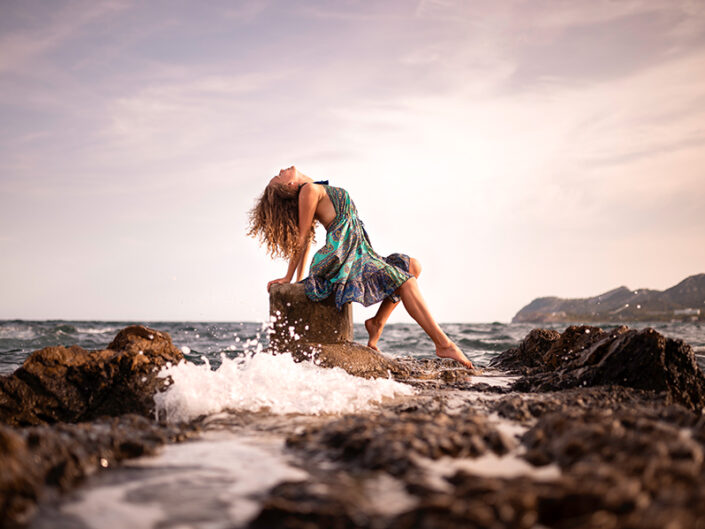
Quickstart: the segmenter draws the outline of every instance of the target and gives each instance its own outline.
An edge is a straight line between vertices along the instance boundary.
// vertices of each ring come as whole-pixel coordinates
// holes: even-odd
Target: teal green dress
[[[395,253],[383,258],[374,251],[362,222],[358,217],[356,208],[347,191],[341,188],[323,185],[335,208],[336,216],[327,228],[326,243],[313,257],[310,267],[310,276],[303,280],[307,297],[314,301],[320,301],[332,295],[339,310],[347,302],[354,301],[369,306],[389,297],[395,302],[400,300],[394,293],[403,283],[412,277],[409,271],[410,258],[404,254]]]

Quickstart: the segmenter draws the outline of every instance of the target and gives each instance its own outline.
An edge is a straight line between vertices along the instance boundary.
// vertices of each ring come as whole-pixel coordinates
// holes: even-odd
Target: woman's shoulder
[[[315,196],[319,197],[326,193],[325,189],[325,185],[318,182],[307,182],[300,185],[298,192],[299,197],[309,198]]]

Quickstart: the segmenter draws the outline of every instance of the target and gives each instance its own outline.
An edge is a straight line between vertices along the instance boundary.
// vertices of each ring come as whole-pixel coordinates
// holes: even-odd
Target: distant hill
[[[537,298],[520,310],[512,319],[512,323],[582,322],[671,321],[705,321],[705,273],[688,277],[676,285],[664,291],[645,289],[632,290],[623,286],[594,297],[579,299],[564,299],[556,297],[547,297]]]

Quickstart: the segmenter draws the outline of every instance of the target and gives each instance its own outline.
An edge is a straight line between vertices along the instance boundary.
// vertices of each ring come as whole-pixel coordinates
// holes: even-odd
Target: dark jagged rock
[[[702,410],[705,405],[705,379],[696,362],[692,348],[681,340],[667,338],[652,329],[632,330],[623,327],[607,332],[595,327],[571,326],[558,337],[536,330],[529,334],[519,347],[503,353],[494,364],[500,367],[508,366],[513,368],[528,360],[529,366],[523,370],[524,376],[514,384],[514,389],[521,391],[548,391],[578,387],[617,385],[648,391],[665,392],[668,402],[677,402],[695,410]]]
[[[286,445],[315,453],[327,452],[332,459],[360,468],[373,470],[383,469],[393,475],[403,475],[415,468],[414,456],[421,456],[436,460],[444,456],[455,457],[476,457],[490,451],[502,455],[515,446],[514,441],[492,426],[484,415],[467,413],[460,419],[441,412],[430,413],[418,408],[400,414],[382,414],[374,416],[347,416],[323,425],[309,428],[288,438]]]
[[[491,366],[500,368],[507,371],[517,373],[526,372],[528,368],[535,368],[543,365],[543,357],[546,353],[561,336],[558,331],[546,329],[533,329],[522,341],[518,347],[510,349],[496,356],[491,362]]]
[[[559,413],[568,409],[586,410],[591,409],[606,409],[613,410],[638,406],[663,406],[663,397],[658,393],[619,386],[599,386],[597,387],[582,387],[548,393],[534,394],[530,399],[525,395],[511,394],[495,401],[491,404],[491,408],[502,417],[524,424],[532,424],[534,420],[548,413]]]
[[[429,425],[443,412],[429,413],[423,405],[406,413],[396,406],[398,421],[382,416],[369,418],[376,427],[369,429],[363,422],[345,418],[336,422],[344,428],[310,430],[297,436],[296,452],[327,459],[335,468],[329,474],[315,475],[302,483],[287,482],[274,487],[265,498],[261,511],[249,527],[286,528],[290,527],[451,528],[520,528],[549,527],[583,529],[606,528],[698,528],[705,520],[705,418],[679,405],[665,405],[647,392],[621,387],[600,387],[560,391],[553,394],[511,395],[501,399],[517,407],[516,399],[527,401],[530,406],[543,402],[550,408],[529,415],[541,417],[521,438],[526,461],[539,467],[557,466],[554,477],[539,479],[530,473],[515,477],[493,477],[462,469],[448,476],[440,487],[424,481],[422,471],[403,461],[405,452],[412,461],[433,455],[429,450],[417,451],[413,443],[395,449],[388,447],[386,457],[367,457],[383,452],[382,445],[396,442],[388,432],[408,423],[404,415]],[[401,507],[376,515],[363,482],[374,478],[375,472],[390,472],[403,484],[407,498]],[[426,440],[431,430],[410,428],[403,433],[406,438]],[[463,437],[463,419],[472,407],[449,419]],[[342,467],[351,469],[339,479]],[[476,411],[481,421],[486,418]]]
[[[0,422],[15,426],[35,425],[60,421],[67,422],[87,421],[103,415],[115,416],[127,413],[136,413],[147,416],[154,410],[153,395],[164,387],[165,381],[156,376],[159,370],[168,363],[178,363],[184,356],[172,343],[168,334],[142,326],[130,326],[120,331],[106,350],[89,351],[77,346],[65,347],[49,347],[33,352],[11,376],[0,376]]]
[[[453,488],[447,493],[439,492],[420,498],[417,506],[381,526],[391,529],[430,529],[434,528],[465,529],[469,527],[486,529],[503,528],[530,529],[540,527],[580,529],[662,529],[666,527],[682,529],[700,527],[705,515],[701,494],[696,488],[671,490],[666,488],[654,497],[643,490],[638,481],[625,477],[607,465],[588,477],[587,474],[563,476],[556,481],[544,482],[525,477],[506,479],[485,477],[462,471],[449,478]],[[274,525],[270,527],[288,527],[285,525]]]
[[[157,424],[139,415],[124,415],[116,418],[105,417],[90,423],[46,425],[15,429],[0,425],[0,527],[15,527],[25,523],[31,516],[35,505],[48,487],[63,491],[69,490],[85,477],[99,469],[110,467],[125,459],[154,453],[156,448],[168,441],[180,440],[189,434],[189,430]]]

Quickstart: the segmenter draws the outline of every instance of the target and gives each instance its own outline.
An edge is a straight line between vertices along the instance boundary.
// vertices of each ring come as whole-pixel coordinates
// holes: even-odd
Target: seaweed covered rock
[[[165,381],[156,376],[160,369],[168,363],[178,363],[184,356],[172,343],[169,334],[142,326],[129,326],[119,332],[107,349],[90,351],[77,346],[65,347],[47,347],[31,354],[11,376],[0,376],[0,422],[14,426],[23,426],[57,422],[74,422],[91,420],[104,415],[115,416],[127,413],[150,415],[154,409],[153,395],[164,387]]]
[[[519,347],[503,353],[494,364],[500,367],[513,369],[525,362],[522,372],[524,376],[515,383],[514,389],[521,391],[550,391],[570,388],[606,385],[618,385],[647,391],[664,392],[668,402],[677,402],[691,409],[699,411],[705,407],[705,379],[696,362],[692,348],[681,340],[668,338],[650,328],[639,330],[629,329],[623,326],[609,332],[596,327],[572,326],[557,337],[552,331],[536,330],[531,332]]]

